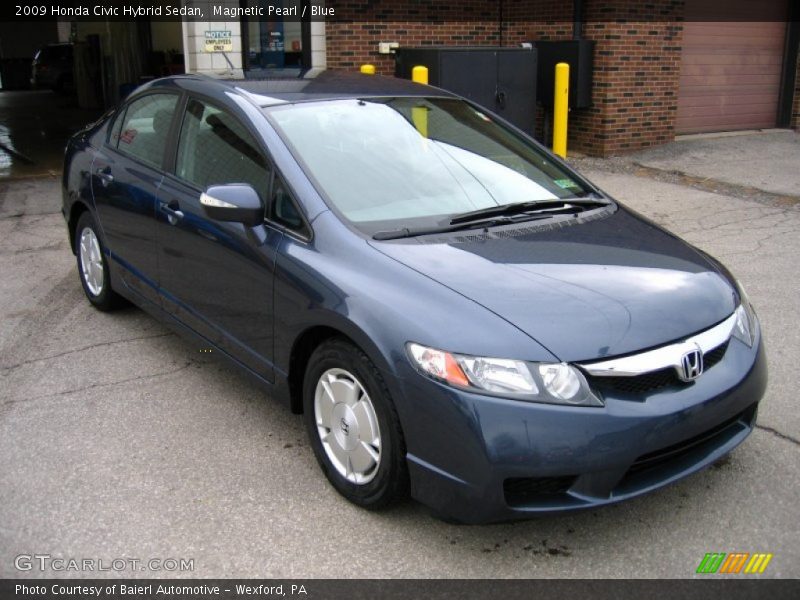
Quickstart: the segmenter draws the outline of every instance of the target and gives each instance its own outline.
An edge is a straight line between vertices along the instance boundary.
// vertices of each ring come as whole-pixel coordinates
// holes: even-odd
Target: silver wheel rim
[[[79,255],[82,274],[83,279],[87,287],[93,296],[98,296],[102,292],[104,280],[103,265],[103,259],[98,240],[94,232],[91,228],[87,227],[81,231],[79,242]]]
[[[324,372],[317,383],[314,400],[315,420],[319,437],[326,454],[338,473],[351,483],[362,485],[371,481],[375,476],[379,467],[381,458],[381,439],[377,416],[370,398],[364,387],[353,375],[342,369],[334,368]]]

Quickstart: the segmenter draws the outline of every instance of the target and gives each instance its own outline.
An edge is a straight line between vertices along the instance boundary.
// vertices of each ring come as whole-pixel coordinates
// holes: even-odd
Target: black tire
[[[104,311],[112,310],[124,304],[124,300],[112,289],[107,256],[96,222],[90,212],[86,211],[80,217],[77,224],[74,237],[75,243],[75,253],[77,261],[78,272],[82,287],[90,303],[99,310]],[[85,229],[90,229],[96,238],[101,251],[102,271],[102,286],[98,293],[94,293],[86,279],[84,272],[81,255],[81,239]]]
[[[380,373],[370,359],[359,349],[344,338],[332,338],[322,343],[312,354],[305,373],[303,385],[304,418],[311,446],[318,462],[328,480],[339,493],[358,506],[371,510],[377,510],[407,498],[409,488],[405,446],[402,430],[393,402]],[[321,377],[331,369],[340,369],[346,371],[356,379],[367,393],[377,419],[380,432],[380,460],[371,480],[365,483],[353,483],[340,473],[327,454],[323,446],[316,420],[314,403],[317,385]]]

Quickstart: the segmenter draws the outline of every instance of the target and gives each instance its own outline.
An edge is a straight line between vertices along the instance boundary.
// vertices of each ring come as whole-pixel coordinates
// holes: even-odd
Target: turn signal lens
[[[449,353],[412,343],[408,345],[409,350],[414,360],[421,369],[433,377],[444,380],[454,385],[466,387],[469,386],[469,381],[453,356]]]

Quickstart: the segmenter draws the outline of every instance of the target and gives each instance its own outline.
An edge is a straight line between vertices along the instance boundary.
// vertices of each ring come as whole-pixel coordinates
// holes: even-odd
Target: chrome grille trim
[[[584,363],[576,363],[589,375],[600,377],[633,377],[668,368],[680,369],[682,357],[688,352],[699,348],[704,354],[722,345],[730,338],[736,323],[736,312],[714,327],[692,336],[682,341],[637,354],[619,358],[596,362]]]

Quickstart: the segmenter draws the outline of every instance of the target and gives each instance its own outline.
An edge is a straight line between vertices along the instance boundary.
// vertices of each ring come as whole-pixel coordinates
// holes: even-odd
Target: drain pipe
[[[584,5],[583,0],[573,0],[573,31],[572,40],[578,40],[582,39],[582,31],[584,12]]]
[[[503,4],[503,0],[499,0],[498,6],[498,10],[499,40],[499,46],[502,47],[504,39],[504,25],[503,21],[504,15]]]

